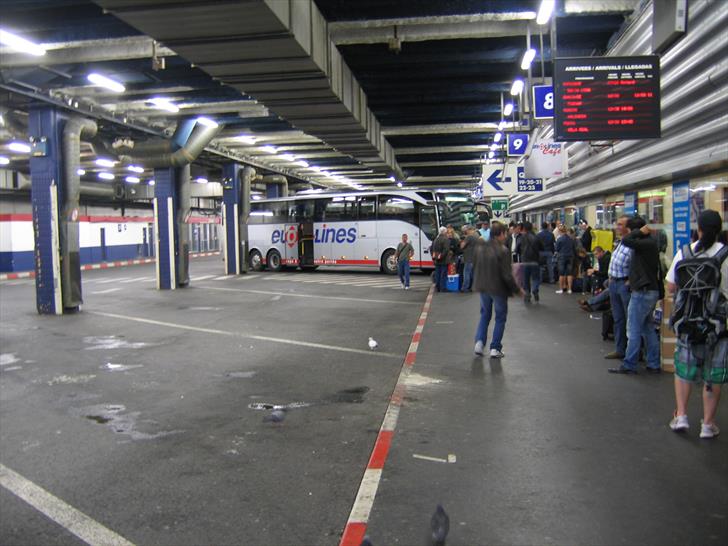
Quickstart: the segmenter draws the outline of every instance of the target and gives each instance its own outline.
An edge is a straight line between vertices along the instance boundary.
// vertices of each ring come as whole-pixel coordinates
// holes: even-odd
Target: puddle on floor
[[[230,372],[226,372],[223,377],[234,378],[241,378],[245,379],[254,377],[257,372],[253,371],[234,371]]]
[[[84,348],[87,350],[105,350],[125,348],[126,349],[139,349],[153,345],[153,344],[142,342],[130,342],[117,336],[112,335],[110,336],[88,336],[83,338],[83,342],[92,346]]]
[[[324,398],[324,401],[331,403],[363,403],[365,398],[365,394],[371,389],[365,385],[353,388],[341,390],[334,394]]]
[[[56,376],[51,380],[46,383],[50,386],[58,384],[82,384],[87,383],[94,379],[97,376],[94,374],[84,374],[80,375],[72,376],[64,375]]]
[[[127,365],[115,363],[107,363],[99,368],[114,372],[121,372],[126,371],[137,368],[142,368],[144,365]]]
[[[20,360],[15,353],[4,353],[0,355],[0,366],[7,366],[14,363],[19,362]]]
[[[161,431],[154,433],[148,433],[137,430],[137,425],[141,422],[151,424],[156,424],[156,422],[151,420],[138,420],[142,412],[126,412],[125,405],[103,404],[101,405],[95,405],[73,410],[73,413],[77,414],[87,419],[106,426],[114,432],[128,436],[133,440],[150,440],[177,434],[184,432],[183,430]]]
[[[248,405],[248,409],[259,410],[270,410],[283,409],[285,410],[302,408],[309,407],[313,404],[305,402],[293,402],[288,404],[257,403],[252,403]]]

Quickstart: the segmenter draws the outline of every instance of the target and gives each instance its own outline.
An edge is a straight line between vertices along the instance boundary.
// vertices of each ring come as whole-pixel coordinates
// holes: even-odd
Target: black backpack
[[[690,245],[685,245],[682,250],[683,258],[676,264],[675,279],[678,288],[669,325],[679,337],[686,338],[690,344],[705,344],[709,350],[714,347],[718,339],[727,335],[728,302],[720,290],[721,280],[721,265],[728,255],[728,245],[724,245],[713,257],[701,256],[702,251],[694,254]]]

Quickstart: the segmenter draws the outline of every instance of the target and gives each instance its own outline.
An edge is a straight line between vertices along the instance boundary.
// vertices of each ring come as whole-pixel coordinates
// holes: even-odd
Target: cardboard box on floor
[[[674,372],[674,354],[676,342],[675,333],[669,327],[669,320],[673,304],[673,297],[667,293],[662,302],[662,308],[663,310],[660,331],[661,355],[662,365],[663,370],[667,372]]]

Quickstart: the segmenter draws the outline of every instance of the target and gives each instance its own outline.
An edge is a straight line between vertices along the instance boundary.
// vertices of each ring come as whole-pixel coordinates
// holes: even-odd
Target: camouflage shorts
[[[728,383],[728,338],[721,338],[710,356],[710,360],[706,362],[706,345],[691,345],[678,338],[674,357],[675,374],[685,381],[698,383],[702,381],[718,384]]]

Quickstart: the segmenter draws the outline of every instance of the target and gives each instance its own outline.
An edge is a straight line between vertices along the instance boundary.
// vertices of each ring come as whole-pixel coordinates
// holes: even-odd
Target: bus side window
[[[435,206],[430,206],[418,204],[419,212],[419,226],[424,233],[430,240],[434,240],[437,234],[437,225],[435,211]]]
[[[325,210],[327,205],[330,199],[315,199],[314,201],[313,222],[321,222],[325,221]]]
[[[289,202],[289,213],[288,217],[290,223],[312,222],[314,217],[314,204],[313,200],[305,200],[300,200]]]
[[[358,220],[362,221],[367,220],[376,220],[376,196],[361,196],[358,200],[359,209],[358,212]]]
[[[414,225],[417,224],[415,213],[415,206],[412,200],[405,197],[398,196],[380,195],[378,206],[378,220],[400,220]]]
[[[328,222],[339,221],[350,221],[355,220],[356,216],[355,211],[355,200],[347,200],[343,198],[335,198],[328,200],[325,210],[324,221]]]

